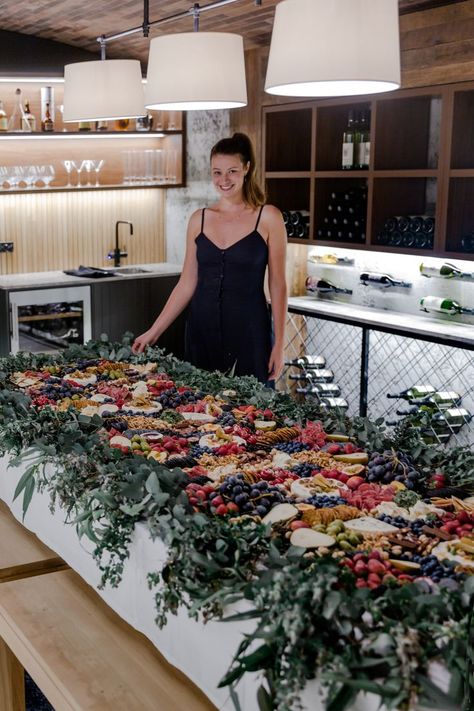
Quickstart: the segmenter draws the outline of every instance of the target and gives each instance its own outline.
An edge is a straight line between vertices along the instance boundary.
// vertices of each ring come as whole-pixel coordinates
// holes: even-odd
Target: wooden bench
[[[0,711],[24,711],[23,668],[27,671],[57,711],[173,711],[215,711],[215,707],[187,677],[170,665],[146,638],[127,624],[71,569],[37,576],[13,579],[0,583]],[[12,547],[18,551],[26,529],[13,520],[8,523]],[[0,520],[6,518],[3,510]]]

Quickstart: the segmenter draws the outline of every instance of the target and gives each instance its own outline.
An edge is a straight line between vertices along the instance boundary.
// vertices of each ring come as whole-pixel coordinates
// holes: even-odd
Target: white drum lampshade
[[[150,46],[145,101],[147,108],[169,110],[208,110],[243,107],[247,102],[244,53],[242,37],[236,34],[215,32],[192,32],[165,35],[151,39]]]
[[[265,86],[265,91],[271,94],[307,97],[360,95],[394,90],[400,86],[400,58],[398,4],[397,0],[283,0],[276,8]]]
[[[101,120],[111,120],[123,118],[136,118],[146,114],[140,62],[136,60],[98,60],[65,65],[65,75],[63,107],[63,121],[70,122]]]

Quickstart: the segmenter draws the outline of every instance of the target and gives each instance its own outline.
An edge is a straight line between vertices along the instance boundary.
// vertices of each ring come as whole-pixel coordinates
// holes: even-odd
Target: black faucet
[[[120,259],[128,256],[127,252],[121,250],[119,246],[119,224],[126,224],[130,226],[130,235],[133,235],[133,224],[129,221],[120,220],[116,222],[115,233],[115,249],[107,255],[108,260],[114,258],[114,267],[120,267]]]

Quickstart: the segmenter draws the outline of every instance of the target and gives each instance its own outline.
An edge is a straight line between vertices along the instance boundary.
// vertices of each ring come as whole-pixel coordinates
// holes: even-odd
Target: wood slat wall
[[[58,270],[76,267],[80,264],[96,266],[111,266],[104,256],[115,247],[115,222],[121,219],[133,222],[134,235],[129,238],[127,226],[120,226],[120,246],[126,245],[129,257],[124,264],[161,262],[165,260],[164,217],[166,191],[157,189],[135,189],[133,190],[69,192],[58,194],[16,194],[0,196],[0,241],[14,242],[14,252],[0,254],[0,274]]]

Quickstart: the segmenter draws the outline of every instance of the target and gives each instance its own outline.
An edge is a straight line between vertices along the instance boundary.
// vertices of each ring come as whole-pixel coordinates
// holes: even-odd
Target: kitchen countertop
[[[136,279],[164,276],[180,275],[182,270],[181,265],[166,263],[123,265],[128,266],[139,267],[148,270],[147,273],[109,277],[102,279],[90,279],[68,275],[61,271],[38,272],[17,274],[0,275],[0,289],[6,290],[33,289],[44,287],[76,286],[92,284],[105,281],[112,282],[119,280]]]
[[[328,319],[389,332],[460,347],[467,347],[474,350],[474,326],[470,324],[465,324],[438,319],[428,314],[418,315],[384,310],[356,305],[333,302],[306,296],[290,297],[288,301],[289,310],[321,317]]]

